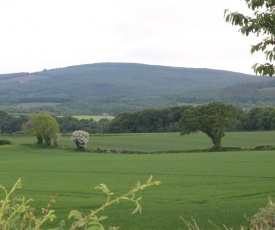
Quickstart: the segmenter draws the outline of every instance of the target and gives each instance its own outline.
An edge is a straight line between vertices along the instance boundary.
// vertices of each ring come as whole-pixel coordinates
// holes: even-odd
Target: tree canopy
[[[225,10],[225,16],[226,22],[231,22],[232,25],[239,26],[242,34],[247,36],[251,34],[255,34],[258,36],[263,36],[262,41],[257,44],[251,46],[251,53],[261,51],[265,53],[267,62],[262,64],[257,63],[253,65],[254,72],[261,75],[266,76],[274,76],[275,70],[274,62],[275,58],[275,0],[245,0],[248,7],[250,9],[253,11],[253,17],[246,16],[238,12],[230,12],[229,10]]]
[[[174,106],[176,107],[156,108],[146,109],[134,112],[124,112],[117,115],[114,119],[109,122],[104,131],[111,133],[140,133],[163,132],[180,132],[179,121],[181,117],[187,109],[191,108],[191,106]]]
[[[224,131],[225,127],[230,127],[232,124],[232,120],[237,118],[238,114],[238,109],[233,106],[234,105],[229,104],[225,104],[218,102],[214,102],[207,104],[198,106],[190,109],[185,112],[180,121],[182,126],[182,130],[181,135],[184,135],[199,131],[202,131],[210,137],[213,143],[215,150],[221,150],[221,140],[225,135]]]
[[[46,146],[50,146],[51,142],[51,139],[55,137],[55,136],[59,131],[59,126],[55,118],[49,114],[41,113],[42,114],[37,114],[30,116],[30,117],[26,123],[24,123],[22,128],[23,130],[24,131],[37,137],[37,144],[43,144],[43,142],[44,142]]]

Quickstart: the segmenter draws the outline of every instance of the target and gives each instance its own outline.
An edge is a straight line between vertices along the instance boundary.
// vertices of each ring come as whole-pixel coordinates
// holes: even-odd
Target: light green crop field
[[[91,115],[80,115],[76,116],[72,116],[78,119],[89,119],[87,120],[92,119],[95,121],[99,121],[101,119],[106,118],[110,120],[114,119],[114,116],[107,116]]]
[[[67,221],[67,217],[70,210],[74,209],[87,213],[101,204],[105,201],[104,196],[101,192],[93,189],[98,184],[105,183],[117,196],[129,190],[138,180],[145,182],[152,175],[163,183],[159,186],[147,188],[141,192],[142,215],[130,215],[134,207],[123,202],[107,209],[103,213],[110,217],[104,222],[106,226],[120,226],[120,229],[134,230],[175,229],[184,229],[180,216],[186,219],[195,218],[202,229],[215,229],[207,223],[209,219],[220,226],[224,224],[239,230],[239,226],[248,224],[243,215],[251,216],[267,203],[269,197],[275,197],[275,151],[208,152],[167,154],[116,154],[81,152],[70,150],[42,149],[19,145],[12,146],[0,146],[0,184],[10,188],[19,177],[23,179],[23,188],[16,193],[34,199],[33,205],[40,211],[39,207],[45,207],[50,195],[59,194],[57,201],[52,208],[56,210],[58,218],[57,222],[63,219]],[[199,134],[182,137],[177,134],[151,134],[99,135],[92,136],[89,145],[89,149],[97,145],[103,148],[121,148],[148,151],[179,149],[196,149],[211,147],[210,141],[205,135]],[[224,139],[224,146],[252,146],[273,144],[272,138],[275,142],[275,132],[257,132],[253,133],[227,133]],[[35,142],[35,138],[16,136],[2,136],[0,139],[9,139],[18,144]],[[72,143],[66,140],[70,137],[63,137],[62,145],[74,148]]]

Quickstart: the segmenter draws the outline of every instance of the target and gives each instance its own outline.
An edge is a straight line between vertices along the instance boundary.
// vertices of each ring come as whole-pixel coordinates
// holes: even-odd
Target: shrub
[[[12,144],[11,141],[7,140],[0,140],[0,145],[11,145]]]
[[[259,209],[259,212],[249,219],[247,220],[250,222],[248,227],[244,226],[240,226],[240,230],[274,230],[275,228],[275,205],[271,199],[269,199],[269,201],[267,205],[263,208]],[[194,218],[190,221],[188,221],[183,218],[181,218],[186,226],[188,230],[201,230]],[[214,224],[213,222],[209,221],[212,226],[213,224],[213,229],[222,230],[233,230],[233,228],[229,228],[225,226],[224,224],[222,228],[221,228]]]
[[[274,150],[275,148],[275,146],[271,145],[259,145],[261,146],[257,146],[253,149],[256,150]]]
[[[89,140],[89,133],[82,130],[76,130],[78,131],[74,131],[71,136],[71,140],[75,142],[77,149],[77,150],[82,151],[84,150],[86,145]]]

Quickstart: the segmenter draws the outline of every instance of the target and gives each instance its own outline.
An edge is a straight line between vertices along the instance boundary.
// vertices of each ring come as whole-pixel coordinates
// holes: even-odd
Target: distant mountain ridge
[[[230,91],[230,87],[249,84],[249,85],[270,84],[274,80],[261,77],[228,71],[207,69],[175,67],[128,63],[99,63],[95,64],[87,64],[54,69],[31,73],[0,74],[0,107],[13,111],[28,111],[41,110],[42,108],[60,113],[96,113],[107,112],[113,114],[122,111],[126,111],[135,110],[148,107],[175,105],[181,103],[200,103],[200,101],[207,101],[216,100],[222,97],[222,93],[225,88]],[[25,103],[37,103],[36,107],[29,108]],[[245,94],[245,86],[241,94]],[[25,107],[23,109],[22,104],[23,102]]]

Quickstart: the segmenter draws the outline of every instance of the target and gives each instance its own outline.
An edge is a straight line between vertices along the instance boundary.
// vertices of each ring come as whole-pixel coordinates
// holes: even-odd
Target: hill
[[[32,112],[36,110],[46,110],[58,113],[83,114],[99,114],[105,112],[112,114],[122,111],[127,111],[141,109],[146,107],[150,107],[174,105],[180,103],[196,103],[207,102],[213,100],[219,100],[227,97],[224,93],[225,87],[229,96],[231,93],[233,97],[244,96],[244,89],[247,89],[245,85],[248,84],[252,85],[267,84],[267,86],[274,81],[269,79],[250,75],[227,71],[206,69],[172,67],[127,63],[98,63],[66,67],[31,73],[0,74],[0,106],[13,112]],[[245,86],[240,90],[240,94],[236,94],[237,86]],[[247,97],[246,102],[252,101]],[[270,93],[274,91],[266,90]]]

